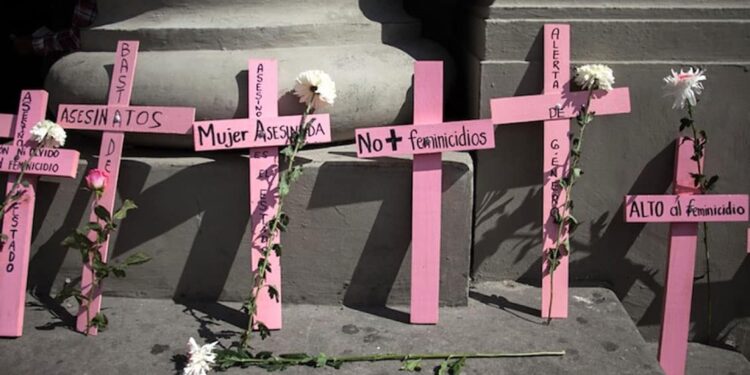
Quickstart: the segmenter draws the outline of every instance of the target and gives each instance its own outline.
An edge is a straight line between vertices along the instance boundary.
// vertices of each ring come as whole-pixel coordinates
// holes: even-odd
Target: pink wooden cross
[[[442,167],[442,152],[494,148],[494,131],[490,120],[480,120],[443,123],[442,107],[443,103],[443,66],[441,61],[417,61],[414,68],[414,125],[357,129],[355,133],[358,157],[374,157],[410,154],[414,155],[413,159],[411,293],[410,320],[412,324],[436,324],[438,319],[440,268]]]
[[[696,248],[698,228],[698,222],[725,222],[748,221],[748,195],[695,195],[699,192],[690,174],[698,172],[697,165],[691,158],[693,154],[693,144],[690,138],[677,139],[674,178],[674,195],[653,195],[625,196],[625,222],[644,223],[670,223],[670,233],[662,325],[658,356],[660,364],[667,375],[680,375],[685,373]]]
[[[563,189],[559,185],[559,180],[568,173],[569,165],[570,141],[568,135],[570,131],[570,119],[577,117],[588,98],[588,91],[570,92],[570,26],[562,24],[546,24],[544,28],[544,90],[542,95],[534,95],[493,99],[491,101],[492,123],[499,125],[523,122],[544,121],[543,190],[542,246],[543,259],[547,259],[547,249],[553,248],[557,239],[558,227],[553,218],[554,211],[563,214],[565,198]],[[554,283],[551,279],[548,261],[542,261],[542,301],[541,316],[547,318],[550,314],[550,288],[554,284],[551,318],[568,318],[568,256],[564,255],[554,273]],[[617,114],[630,112],[629,88],[618,88],[609,92],[597,91],[591,103],[591,110],[598,115]],[[562,233],[563,238],[567,237],[568,233]]]
[[[110,175],[108,183],[99,203],[113,213],[125,132],[169,134],[189,134],[194,118],[195,108],[173,107],[161,107],[129,106],[136,67],[139,41],[119,41],[115,54],[115,62],[110,85],[107,105],[78,105],[60,104],[58,111],[58,122],[64,127],[70,129],[101,131],[102,137],[97,168],[107,171]],[[82,272],[82,294],[87,295],[92,284],[90,265],[86,265]],[[77,318],[77,329],[81,332],[86,332],[90,324],[85,310],[82,305]],[[94,301],[90,301],[90,318],[94,318],[101,308],[101,290],[96,290]],[[100,251],[103,261],[107,261],[109,241],[105,241]],[[97,335],[97,327],[90,327],[88,334]],[[96,215],[92,211],[90,221],[98,221]]]
[[[36,185],[40,175],[75,178],[80,154],[73,150],[41,148],[26,167],[28,186],[22,187],[23,197],[3,214],[2,232],[9,237],[0,250],[0,337],[18,337],[22,336],[26,290],[34,209]],[[13,137],[12,145],[0,145],[0,171],[10,173],[6,187],[6,195],[17,179],[22,166],[28,159],[28,154],[37,143],[30,139],[30,131],[34,125],[45,118],[48,96],[47,92],[40,90],[22,92],[17,116],[9,115],[0,115],[0,137]]]
[[[289,143],[301,120],[301,116],[278,116],[277,90],[278,74],[277,61],[249,59],[248,70],[249,101],[248,105],[249,119],[212,120],[195,122],[193,134],[195,150],[201,151],[235,149],[250,149],[249,161],[250,181],[250,200],[252,243],[251,259],[253,273],[257,271],[258,263],[269,240],[266,225],[267,221],[274,217],[278,209],[277,205],[279,181],[279,147]],[[271,253],[270,262],[271,272],[267,274],[266,283],[279,291],[278,301],[264,292],[258,295],[256,318],[271,330],[282,329],[281,292],[281,267],[279,257]],[[318,114],[307,117],[313,122],[308,131],[306,143],[325,143],[331,141],[330,120],[328,114]],[[281,236],[276,235],[273,241],[277,244]]]

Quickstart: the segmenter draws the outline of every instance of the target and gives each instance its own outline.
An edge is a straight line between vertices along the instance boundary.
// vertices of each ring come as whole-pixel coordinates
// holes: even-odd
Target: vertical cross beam
[[[661,333],[658,356],[659,362],[667,375],[684,374],[686,362],[695,262],[698,233],[698,223],[678,223],[670,223],[670,234],[664,296]],[[689,139],[684,142],[682,138],[677,140],[674,171],[674,182],[673,193],[686,195],[699,193],[699,189],[695,186],[691,177],[691,173],[698,173],[697,163],[690,159],[693,155],[693,144]]]
[[[438,320],[440,264],[441,225],[442,163],[442,153],[414,155],[413,160],[412,251],[410,321],[414,324],[436,324]],[[443,64],[438,61],[417,61],[414,67],[414,125],[421,125],[441,123],[443,119],[442,109],[443,101]]]
[[[562,254],[559,264],[555,270],[553,282],[550,270],[550,263],[546,261],[549,248],[553,248],[558,238],[559,226],[555,223],[553,213],[559,210],[562,218],[567,208],[562,206],[566,200],[565,191],[559,186],[559,180],[568,174],[569,165],[570,141],[568,135],[571,126],[569,118],[544,121],[543,184],[542,249],[543,256],[542,269],[542,318],[568,318],[568,285],[569,255]],[[560,94],[570,90],[570,25],[548,24],[544,26],[544,94]],[[553,287],[554,298],[550,302],[550,291]],[[564,231],[561,240],[569,235]]]
[[[255,274],[264,249],[268,240],[262,241],[267,234],[266,222],[273,218],[278,210],[279,162],[279,147],[269,146],[250,149],[249,158],[251,230],[252,235],[251,264],[253,274]],[[278,68],[276,60],[251,60],[249,62],[248,78],[249,96],[248,109],[251,125],[263,117],[278,117],[277,91],[278,79]],[[263,322],[269,329],[277,330],[282,328],[281,281],[281,263],[279,257],[273,252],[269,257],[271,272],[267,273],[266,280],[267,285],[274,286],[279,293],[278,300],[273,299],[266,293],[260,293],[256,301],[257,305],[256,321]],[[280,242],[280,231],[273,239],[273,244]]]
[[[136,66],[139,43],[138,41],[120,41],[117,46],[115,57],[115,62],[108,94],[108,105],[112,107],[127,107],[130,103]],[[113,212],[116,196],[124,138],[124,132],[104,131],[102,135],[97,168],[108,172],[110,177],[99,202],[103,206],[110,212]],[[78,312],[76,328],[80,332],[87,332],[91,335],[98,335],[98,330],[95,326],[89,327],[90,321],[101,309],[101,287],[94,291],[94,299],[87,302],[89,312],[87,317],[86,308],[83,304]],[[81,293],[88,296],[93,286],[92,265],[90,262],[82,269]],[[109,238],[103,242],[100,249],[101,259],[106,262],[108,258]],[[91,212],[89,220],[95,222],[99,220],[95,213]],[[90,238],[94,241],[96,233],[90,233]]]
[[[24,188],[22,197],[3,214],[2,232],[8,236],[8,240],[3,244],[0,253],[2,269],[0,269],[0,296],[3,300],[0,304],[0,336],[18,337],[22,335],[27,280],[37,180],[37,176],[27,176],[28,186]],[[13,137],[13,145],[19,148],[27,148],[34,142],[30,140],[30,132],[33,125],[45,119],[48,97],[46,91],[36,90],[34,91],[22,91]],[[6,193],[11,189],[19,176],[10,174],[6,186]],[[19,155],[22,162],[26,157]]]

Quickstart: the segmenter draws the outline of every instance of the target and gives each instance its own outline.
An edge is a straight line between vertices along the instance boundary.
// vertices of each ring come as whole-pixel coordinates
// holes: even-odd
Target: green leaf
[[[690,173],[690,176],[693,178],[694,182],[694,186],[698,187],[702,185],[702,184],[705,179],[705,175],[696,173]]]
[[[715,175],[711,177],[710,176],[709,180],[704,183],[704,189],[705,191],[709,191],[713,189],[715,185],[719,178],[719,176],[717,175]]]
[[[107,317],[104,313],[100,312],[96,314],[96,315],[91,321],[90,326],[95,327],[99,330],[104,330],[107,328],[108,324],[108,319]]]
[[[282,246],[280,243],[276,243],[272,245],[272,250],[275,254],[276,256],[281,257],[282,253]]]
[[[434,370],[435,375],[449,375],[449,362],[447,359],[442,361],[441,362]]]
[[[103,229],[100,223],[94,222],[90,222],[86,224],[85,224],[82,229],[85,231],[90,231],[101,232]]]
[[[224,349],[216,352],[216,363],[223,369],[227,369],[234,366],[244,363],[243,361],[253,358],[244,350],[238,349],[239,350],[231,349]]]
[[[328,358],[325,354],[321,353],[319,355],[315,357],[315,367],[317,368],[321,368],[326,366],[328,362]]]
[[[402,365],[399,371],[413,372],[417,372],[421,371],[421,359],[410,359],[406,358],[402,363]]]
[[[288,181],[287,183],[287,178],[281,178],[279,182],[279,195],[280,197],[284,197],[288,195],[290,190],[290,187]],[[286,176],[285,174],[284,177]]]
[[[569,184],[569,182],[567,178],[563,178],[559,180],[558,179],[558,183],[561,188],[565,189]]]
[[[293,147],[291,146],[287,146],[281,150],[280,153],[282,155],[287,157],[287,158],[291,156],[293,153]]]
[[[104,206],[98,205],[94,208],[94,211],[97,217],[106,223],[112,222],[111,221],[111,214]]]
[[[263,351],[256,353],[256,354],[254,358],[259,359],[268,359],[273,357],[273,352],[269,351]]]
[[[682,118],[680,121],[680,125],[679,130],[682,131],[686,128],[687,128],[693,125],[693,120],[692,120],[688,118]]]
[[[261,322],[257,322],[257,329],[260,335],[262,340],[264,340],[269,337],[271,336],[271,332],[269,328],[263,323]]]
[[[141,252],[137,252],[137,253],[131,255],[126,258],[124,262],[127,266],[130,266],[142,264],[147,262],[151,260],[152,258],[146,254]]]
[[[258,259],[256,270],[257,273],[260,273],[261,271],[265,273],[270,273],[271,271],[271,267],[269,262],[265,261],[265,258],[260,257],[262,258]]]
[[[95,243],[89,239],[86,234],[78,230],[77,230],[63,240],[61,244],[62,246],[74,249],[78,249],[85,250],[91,248]]]
[[[132,210],[137,208],[137,205],[132,201],[128,199],[126,199],[123,203],[121,207],[117,210],[114,216],[115,219],[119,220],[123,220],[127,215],[128,211]]]
[[[22,187],[28,188],[30,185],[28,180],[24,179],[20,181],[20,183]]]
[[[126,277],[126,273],[124,268],[120,267],[112,267],[111,270],[112,274],[117,278],[122,278]]]
[[[562,218],[560,212],[556,208],[552,210],[551,214],[554,221],[558,225],[562,223]]]
[[[452,375],[460,375],[464,366],[465,366],[466,359],[467,358],[464,357],[457,359],[450,364],[449,367],[449,374]]]
[[[702,141],[702,143],[704,143],[708,140],[707,138],[707,134],[704,130],[700,130],[702,131],[699,131],[699,136]]]
[[[4,243],[8,241],[9,237],[5,234],[4,233],[0,233],[0,243]]]
[[[302,174],[302,167],[300,166],[294,166],[289,172],[289,182],[292,183],[296,182],[300,177]]]
[[[269,285],[267,285],[268,289],[268,293],[269,297],[277,302],[279,302],[279,293],[277,289],[273,286]]]
[[[575,231],[579,225],[580,223],[573,215],[569,214],[566,218],[566,224],[568,225],[568,229],[569,233],[571,233]]]

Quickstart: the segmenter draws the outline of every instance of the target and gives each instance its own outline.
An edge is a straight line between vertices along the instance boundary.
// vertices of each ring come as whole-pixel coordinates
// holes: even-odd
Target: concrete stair
[[[612,292],[601,288],[574,288],[571,292],[571,314],[569,319],[554,322],[548,327],[538,316],[540,289],[512,282],[481,284],[472,289],[468,307],[442,308],[438,326],[415,326],[404,323],[407,318],[401,305],[383,309],[356,310],[340,306],[286,305],[284,309],[284,329],[274,333],[269,340],[253,342],[256,350],[270,350],[277,353],[300,352],[346,355],[401,352],[492,352],[565,351],[564,357],[468,360],[463,374],[662,374],[655,357]],[[184,363],[185,344],[191,335],[201,342],[220,341],[227,344],[236,339],[246,321],[236,303],[178,304],[165,300],[108,297],[104,301],[105,312],[110,316],[110,328],[96,337],[85,337],[68,329],[66,312],[58,306],[59,320],[43,308],[45,302],[30,299],[24,335],[20,339],[0,341],[0,366],[10,373],[146,373],[153,374],[176,373]],[[340,370],[326,369],[294,368],[283,372],[290,374],[398,374],[399,362],[382,362],[347,365]],[[227,374],[264,374],[266,370],[252,369],[232,370]],[[439,361],[426,361],[424,372],[429,372]]]
[[[447,82],[451,82],[453,68],[447,53],[436,44],[420,38],[421,23],[406,14],[401,1],[309,0],[296,2],[262,1],[160,1],[142,0],[125,3],[114,0],[104,0],[99,3],[100,13],[95,26],[82,32],[82,51],[68,55],[53,65],[45,85],[50,93],[50,106],[54,113],[59,103],[104,103],[111,76],[112,56],[117,40],[135,39],[140,41],[140,51],[131,105],[168,105],[196,107],[196,120],[247,117],[247,59],[252,58],[274,58],[279,60],[279,110],[282,115],[300,113],[303,109],[290,92],[298,72],[311,69],[324,69],[337,82],[338,100],[331,114],[332,138],[338,141],[352,140],[355,128],[411,122],[412,107],[411,81],[414,60],[446,60]],[[138,143],[192,149],[191,138],[183,136],[135,135],[130,138]]]
[[[673,69],[694,65],[706,68],[709,77],[695,114],[712,139],[706,153],[706,169],[723,178],[717,193],[747,193],[750,179],[746,172],[750,153],[746,145],[750,135],[747,99],[750,95],[750,5],[745,1],[604,1],[535,1],[498,0],[473,2],[466,53],[470,103],[468,111],[475,118],[488,118],[490,98],[541,93],[543,75],[541,30],[545,23],[570,23],[572,66],[593,62],[607,64],[614,70],[617,87],[630,87],[632,110],[630,114],[598,117],[587,131],[582,163],[585,174],[574,190],[576,217],[585,224],[576,233],[570,271],[573,282],[595,280],[611,286],[648,341],[658,340],[669,225],[637,225],[624,223],[622,205],[625,194],[659,194],[671,192],[674,147],[682,112],[671,109],[672,102],[662,96],[663,78]],[[503,147],[477,152],[473,277],[480,281],[514,279],[537,283],[541,273],[541,240],[542,124],[521,124],[497,127],[495,137]],[[750,303],[740,287],[746,283],[749,263],[745,252],[747,223],[711,225],[714,327],[712,333],[714,341],[725,341],[736,327],[731,321],[749,316]],[[691,337],[706,338],[706,280],[695,283]],[[699,250],[696,277],[705,272],[703,250]]]

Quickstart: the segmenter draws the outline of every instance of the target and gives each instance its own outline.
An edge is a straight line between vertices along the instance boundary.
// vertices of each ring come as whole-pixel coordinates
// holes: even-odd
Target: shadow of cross
[[[109,172],[109,179],[99,203],[113,213],[125,132],[165,134],[186,134],[190,132],[195,112],[194,108],[178,107],[159,107],[129,106],[134,81],[139,41],[119,41],[115,54],[115,62],[106,105],[92,105],[60,104],[58,111],[58,121],[64,128],[102,132],[102,137],[97,168]],[[91,326],[89,319],[93,319],[99,312],[101,307],[101,284],[94,292],[94,300],[84,302],[79,310],[76,327],[78,331],[96,335],[97,329]],[[88,263],[82,270],[81,292],[86,296],[92,287],[93,275],[93,268]],[[108,256],[109,238],[102,245],[100,252],[103,261],[107,262]],[[90,217],[90,221],[99,221],[96,215],[93,211]],[[93,239],[96,234],[92,231],[88,235]]]
[[[537,121],[544,121],[543,190],[542,235],[543,259],[547,259],[548,249],[553,248],[558,236],[558,226],[554,220],[555,212],[562,214],[566,197],[558,181],[568,173],[570,148],[570,119],[577,117],[588,98],[588,91],[570,92],[570,26],[562,24],[546,24],[543,31],[544,49],[544,90],[542,95],[533,95],[491,99],[492,123],[498,125]],[[542,317],[566,318],[568,314],[568,255],[564,253],[554,273],[554,281],[550,276],[549,262],[542,260]],[[629,88],[618,88],[609,92],[597,91],[591,101],[591,111],[599,115],[626,113],[630,112]],[[568,233],[562,233],[560,237],[567,238]]]
[[[0,172],[9,173],[4,200],[14,187],[18,188],[21,195],[18,201],[5,209],[2,220],[2,233],[8,237],[0,249],[0,337],[18,337],[22,335],[28,271],[35,199],[38,176],[56,176],[72,178],[76,177],[79,155],[77,151],[61,149],[46,148],[32,149],[38,144],[30,138],[33,125],[45,119],[48,96],[47,92],[42,90],[25,91],[21,92],[21,98],[17,115],[0,115],[0,138],[13,137],[10,145],[0,145]],[[19,173],[23,169],[26,176],[22,178]]]
[[[630,223],[671,222],[660,342],[658,356],[660,364],[667,375],[675,375],[684,374],[687,352],[687,345],[690,317],[698,226],[698,222],[726,222],[749,221],[748,195],[694,195],[701,191],[695,186],[692,175],[698,173],[698,164],[691,159],[694,151],[692,138],[681,138],[677,139],[674,175],[674,195],[629,195],[625,197],[625,221]]]
[[[239,149],[249,149],[251,231],[252,235],[251,266],[254,275],[262,258],[263,251],[270,241],[266,223],[275,216],[278,210],[279,168],[279,152],[278,147],[287,145],[294,134],[299,128],[302,116],[278,116],[278,65],[276,60],[264,60],[250,59],[248,63],[248,108],[249,118],[220,120],[199,121],[194,124],[194,146],[196,151]],[[274,298],[264,291],[259,294],[256,303],[256,321],[261,322],[268,328],[273,330],[282,329],[281,292],[281,273],[280,260],[277,254],[271,253],[269,261],[269,271],[266,278],[266,285],[273,287],[279,294]],[[309,116],[308,121],[312,121],[307,134],[306,143],[326,143],[331,141],[330,119],[328,113]],[[274,244],[279,242],[280,238],[277,234],[272,240]]]
[[[414,324],[436,324],[438,320],[440,269],[442,151],[463,151],[494,148],[494,132],[490,120],[478,120],[443,123],[442,115],[443,97],[443,62],[427,61],[416,61],[414,68],[414,125],[360,129],[355,130],[357,157],[367,158],[409,154],[414,155],[413,166],[412,205],[412,244],[410,322]]]

